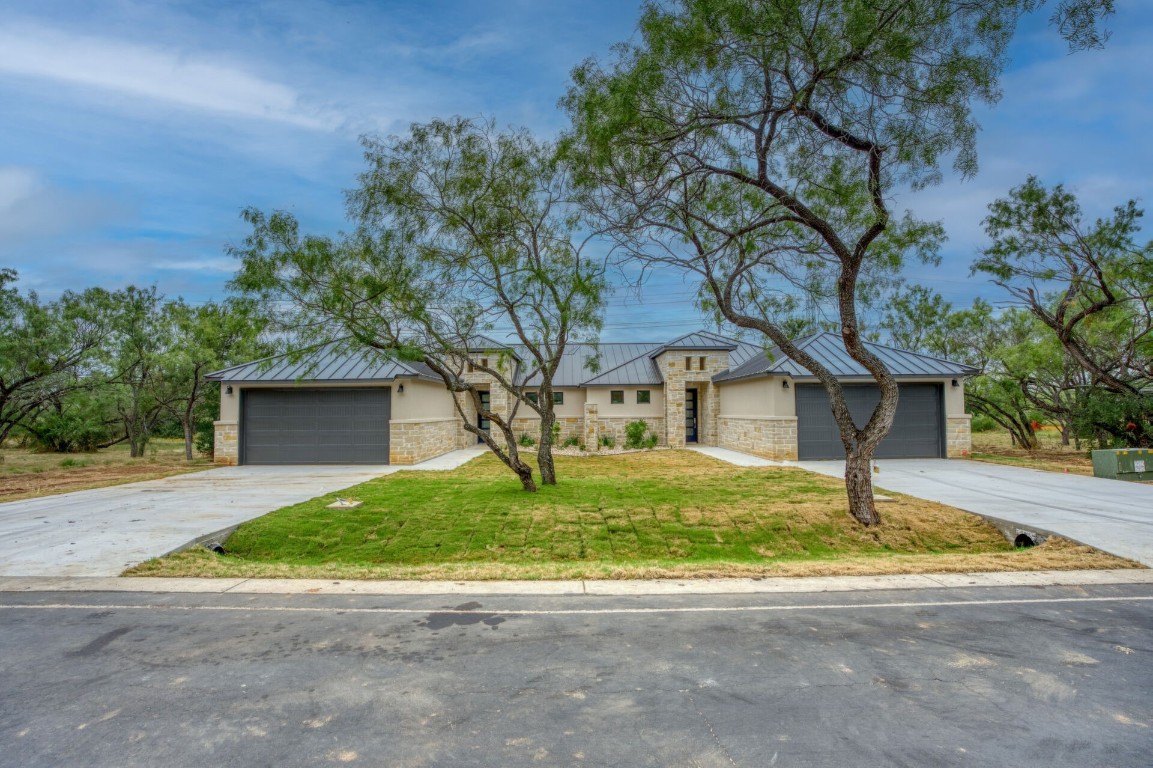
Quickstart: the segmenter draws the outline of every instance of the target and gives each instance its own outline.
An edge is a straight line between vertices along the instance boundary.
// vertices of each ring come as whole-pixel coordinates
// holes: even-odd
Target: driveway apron
[[[221,468],[156,480],[0,504],[0,576],[115,576],[128,567],[169,552],[197,538],[246,521],[288,505],[295,504],[401,470],[452,469],[479,454],[468,448],[413,466],[250,466]]]
[[[964,460],[926,460],[877,460],[874,484],[879,488],[938,502],[976,513],[1050,531],[1114,554],[1153,566],[1153,485],[1050,472]],[[844,463],[840,461],[804,461],[795,463],[804,469],[835,477],[844,477]]]

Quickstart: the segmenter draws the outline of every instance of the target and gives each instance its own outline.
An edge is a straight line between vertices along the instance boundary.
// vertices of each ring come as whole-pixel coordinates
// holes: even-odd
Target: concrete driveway
[[[1036,470],[965,460],[878,460],[875,465],[881,470],[874,478],[876,487],[942,503],[962,509],[1054,532],[1114,554],[1153,566],[1153,485],[1142,484]],[[801,461],[794,464],[805,469],[834,477],[844,477],[844,461]]]
[[[221,468],[156,480],[0,504],[0,576],[115,576],[128,567],[169,552],[200,536],[258,517],[269,512],[401,470],[452,469],[479,454],[477,449],[465,449],[413,466],[253,466]]]

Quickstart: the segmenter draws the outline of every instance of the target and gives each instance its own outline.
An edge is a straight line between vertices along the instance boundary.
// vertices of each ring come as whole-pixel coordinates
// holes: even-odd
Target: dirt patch
[[[206,469],[208,466],[169,465],[153,463],[142,463],[137,465],[107,465],[26,473],[17,475],[0,476],[0,502],[5,502],[128,483],[161,478]]]

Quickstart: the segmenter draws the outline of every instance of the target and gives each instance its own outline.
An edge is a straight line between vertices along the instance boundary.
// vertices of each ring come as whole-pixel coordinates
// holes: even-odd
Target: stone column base
[[[215,465],[228,466],[234,466],[238,464],[239,455],[238,432],[238,423],[234,421],[214,421],[214,445],[213,456]]]
[[[946,420],[947,436],[947,458],[970,458],[972,449],[971,432],[971,422],[972,416],[969,414],[949,415]]]

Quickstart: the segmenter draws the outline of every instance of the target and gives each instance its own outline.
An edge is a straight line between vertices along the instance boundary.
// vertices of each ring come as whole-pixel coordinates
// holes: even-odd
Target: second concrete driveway
[[[452,469],[481,453],[478,449],[465,449],[413,466],[254,466],[222,468],[151,481],[0,504],[0,576],[114,576],[133,565],[168,552],[206,534],[249,520],[277,509],[349,487],[386,474],[407,469]]]
[[[1153,485],[1049,472],[964,460],[880,460],[875,463],[881,471],[874,478],[876,487],[942,503],[972,512],[1054,532],[1114,554],[1153,566]],[[795,463],[805,469],[836,477],[844,477],[844,464],[840,461],[804,461]]]

